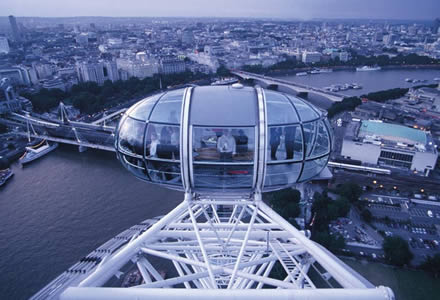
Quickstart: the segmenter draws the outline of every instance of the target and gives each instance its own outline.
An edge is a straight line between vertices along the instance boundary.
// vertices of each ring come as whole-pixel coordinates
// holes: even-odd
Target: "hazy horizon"
[[[6,16],[11,15],[19,17],[143,17],[204,17],[229,18],[227,17],[298,19],[306,20],[317,19],[353,19],[410,20],[431,20],[440,16],[440,0],[422,0],[415,2],[411,0],[372,0],[368,1],[354,0],[262,0],[226,0],[214,2],[208,2],[204,0],[163,0],[159,2],[148,1],[128,0],[116,3],[103,0],[96,0],[90,1],[80,0],[63,3],[53,0],[39,0],[37,7],[34,0],[16,0],[12,2],[0,3],[0,9]]]

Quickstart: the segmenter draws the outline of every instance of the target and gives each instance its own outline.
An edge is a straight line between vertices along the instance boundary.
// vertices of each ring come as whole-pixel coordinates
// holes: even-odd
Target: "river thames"
[[[165,214],[183,200],[183,194],[144,183],[138,180],[121,166],[113,153],[90,150],[80,154],[76,147],[61,145],[58,149],[41,159],[21,168],[17,164],[11,165],[15,175],[0,191],[0,299],[27,299],[45,285],[81,258],[120,232],[145,219]],[[423,70],[385,70],[373,72],[356,72],[344,71],[300,77],[292,76],[278,76],[281,78],[318,87],[355,82],[363,86],[363,90],[354,90],[344,91],[345,94],[358,95],[374,91],[398,87],[409,87],[413,84],[406,83],[405,78],[425,80],[432,84],[435,77],[440,77],[440,70]]]
[[[0,191],[0,299],[27,299],[45,285],[81,258],[114,236],[133,225],[146,219],[167,213],[183,199],[183,194],[141,182],[123,168],[117,160],[114,153],[90,150],[80,154],[76,147],[60,146],[58,149],[37,161],[33,162],[22,169],[17,164],[11,165],[15,175]]]
[[[325,88],[326,87],[337,84],[342,85],[348,83],[356,83],[362,86],[364,88],[357,90],[352,89],[340,92],[343,94],[357,96],[372,92],[394,88],[409,88],[416,85],[435,83],[434,78],[440,78],[440,69],[388,69],[390,70],[369,71],[365,72],[347,71],[335,71],[330,73],[312,74],[304,76],[286,75],[274,77],[315,87]],[[411,79],[426,80],[426,82],[409,83],[404,80],[408,78]]]

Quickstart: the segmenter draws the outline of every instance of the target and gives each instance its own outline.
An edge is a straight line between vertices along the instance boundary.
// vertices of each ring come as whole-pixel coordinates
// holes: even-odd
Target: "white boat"
[[[325,69],[319,69],[319,72],[322,73],[329,73],[333,72],[333,69],[323,68]]]
[[[210,84],[213,86],[220,85],[228,85],[233,84],[238,82],[238,79],[236,78],[224,78],[219,80],[218,80]]]
[[[376,71],[381,70],[381,67],[378,66],[374,67],[366,66],[362,66],[364,67],[358,67],[357,66],[356,71]]]
[[[9,169],[1,170],[0,171],[0,186],[3,186],[7,181],[9,179],[15,174],[8,168]]]
[[[24,155],[19,159],[20,164],[24,165],[25,164],[35,160],[39,158],[52,151],[58,147],[57,143],[50,145],[46,142],[46,143],[39,147],[35,148],[30,147],[26,147],[26,151]]]
[[[297,75],[295,76],[305,76],[309,73],[305,72],[300,72],[295,74]]]
[[[314,70],[310,71],[310,74],[320,74],[321,73],[320,70]]]
[[[410,78],[406,78],[405,81],[407,82],[411,82],[414,81]]]
[[[440,81],[440,78],[434,78],[434,81]]]
[[[362,89],[362,86],[356,83],[352,83],[352,88],[355,89]]]

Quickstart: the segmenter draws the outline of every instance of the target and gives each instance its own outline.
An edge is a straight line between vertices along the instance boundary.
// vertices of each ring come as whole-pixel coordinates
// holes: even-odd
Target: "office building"
[[[164,74],[172,74],[185,72],[186,68],[185,63],[183,60],[171,58],[167,58],[169,59],[162,59],[161,62],[161,73]]]
[[[8,40],[6,37],[0,37],[0,54],[8,54],[10,50]]]
[[[101,85],[103,84],[105,80],[104,73],[103,63],[93,63],[84,62],[77,64],[77,73],[78,77],[81,82],[85,82],[90,81],[95,82]]]
[[[428,176],[430,171],[434,169],[438,156],[437,147],[434,143],[430,133],[400,125],[385,123],[380,121],[366,120],[359,121],[361,122],[353,121],[348,125],[342,147],[341,155],[347,158],[361,161],[365,164],[391,167],[408,170]]]
[[[16,22],[16,18],[14,16],[10,15],[9,18],[9,20],[11,28],[13,38],[15,42],[21,42],[21,35]]]
[[[317,52],[312,52],[304,51],[302,54],[302,62],[308,64],[312,63],[312,64],[320,61],[321,59],[321,53]]]

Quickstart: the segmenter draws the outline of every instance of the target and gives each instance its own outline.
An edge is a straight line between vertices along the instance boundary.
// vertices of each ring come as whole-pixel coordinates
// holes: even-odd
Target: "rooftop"
[[[404,143],[411,144],[417,144],[427,145],[427,134],[423,131],[411,128],[404,126],[394,124],[371,121],[362,121],[359,132],[358,137],[364,137],[367,135],[375,135],[387,140]]]

